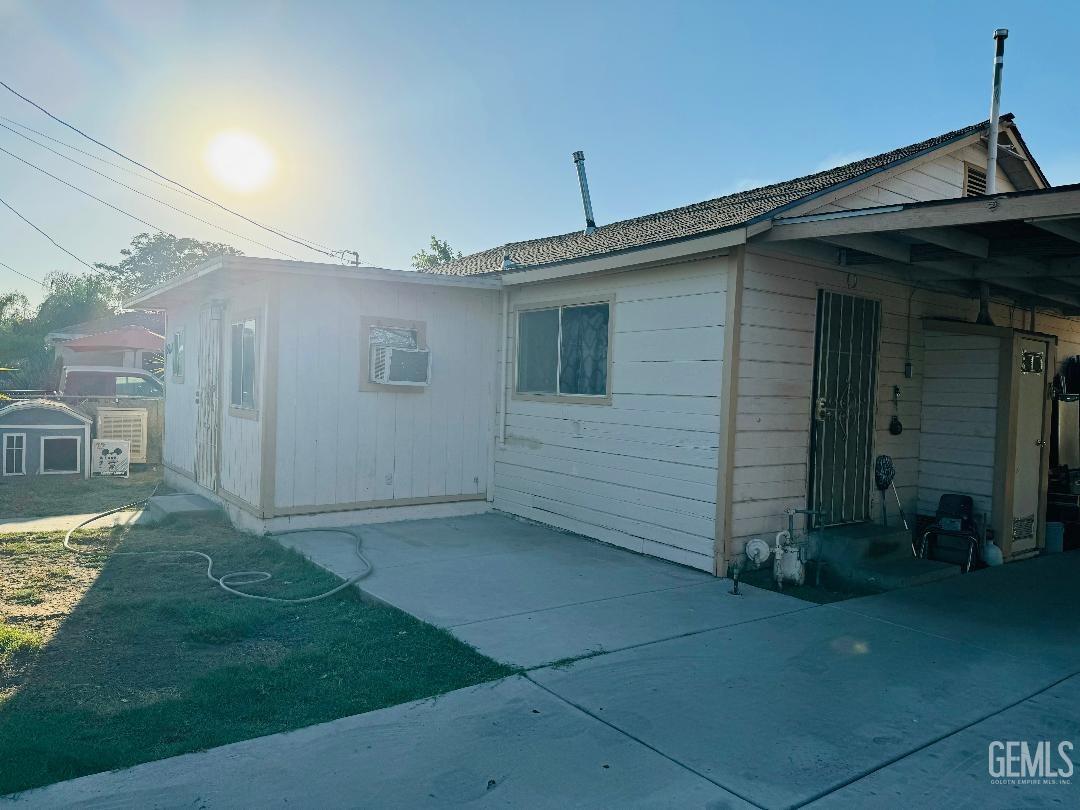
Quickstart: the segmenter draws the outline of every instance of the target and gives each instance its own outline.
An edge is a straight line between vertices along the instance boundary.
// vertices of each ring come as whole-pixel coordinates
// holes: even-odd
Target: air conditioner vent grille
[[[135,463],[146,463],[147,453],[147,431],[148,413],[146,409],[111,409],[101,408],[97,414],[97,438],[101,439],[126,441],[130,443],[130,462]]]

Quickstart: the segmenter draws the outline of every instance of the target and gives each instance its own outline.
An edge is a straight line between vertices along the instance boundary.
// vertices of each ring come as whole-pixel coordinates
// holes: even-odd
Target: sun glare
[[[273,178],[276,168],[276,160],[273,152],[265,142],[253,134],[240,130],[230,130],[218,133],[208,143],[204,156],[205,163],[213,176],[220,184],[232,191],[245,193],[257,191],[267,186]]]

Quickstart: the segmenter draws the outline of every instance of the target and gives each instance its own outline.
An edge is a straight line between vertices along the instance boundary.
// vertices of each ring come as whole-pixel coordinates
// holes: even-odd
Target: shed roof
[[[47,339],[61,339],[74,338],[122,328],[128,326],[141,326],[155,332],[162,333],[165,328],[165,314],[161,312],[156,312],[133,310],[118,313],[100,318],[74,324],[59,328],[48,334]]]
[[[982,121],[907,146],[821,172],[681,207],[600,226],[590,234],[579,231],[538,239],[510,243],[470,255],[427,271],[453,275],[475,275],[581,259],[701,236],[751,223],[840,186],[857,181],[989,128],[989,121]],[[1006,114],[1000,119],[1014,128],[1012,114]],[[1031,159],[1032,170],[1046,181],[1036,163]],[[510,268],[504,267],[504,258],[510,262]]]
[[[71,349],[77,352],[116,349],[141,350],[161,350],[164,345],[164,336],[139,325],[129,325],[118,329],[114,329],[70,340],[64,344],[65,348]]]
[[[50,412],[47,418],[51,419],[55,422],[54,414],[58,413],[69,417],[83,424],[90,424],[92,420],[84,414],[65,404],[49,400],[37,399],[30,400],[19,400],[0,409],[0,425],[7,418],[18,416],[24,417],[17,420],[20,425],[32,426],[34,424],[25,420],[25,416],[34,410],[40,410]],[[43,422],[44,425],[51,422]]]

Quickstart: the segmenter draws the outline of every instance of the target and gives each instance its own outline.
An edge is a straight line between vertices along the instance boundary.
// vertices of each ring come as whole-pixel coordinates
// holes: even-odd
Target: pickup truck
[[[165,396],[162,382],[151,373],[135,368],[99,366],[67,366],[62,372],[58,394],[61,398],[68,399],[74,397],[104,397],[121,399],[131,397],[142,399],[161,399]]]

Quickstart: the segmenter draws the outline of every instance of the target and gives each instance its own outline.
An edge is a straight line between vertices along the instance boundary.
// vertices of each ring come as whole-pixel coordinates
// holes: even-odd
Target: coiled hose
[[[175,555],[200,557],[207,562],[206,577],[228,593],[241,597],[280,604],[303,604],[325,599],[353,585],[371,573],[374,567],[361,551],[362,539],[359,534],[349,529],[339,528],[314,528],[310,529],[296,529],[270,534],[271,537],[302,533],[318,532],[343,534],[355,539],[355,553],[363,564],[363,570],[330,590],[312,596],[290,599],[246,593],[234,587],[253,584],[270,580],[273,574],[265,571],[237,571],[215,576],[213,572],[213,557],[201,551],[181,549],[167,549],[137,552],[113,552],[117,555],[136,556]],[[144,505],[156,494],[156,488],[150,496],[92,516],[70,529],[66,534],[63,543],[66,549],[77,554],[82,551],[72,543],[72,537],[76,531],[96,521],[125,510]]]

